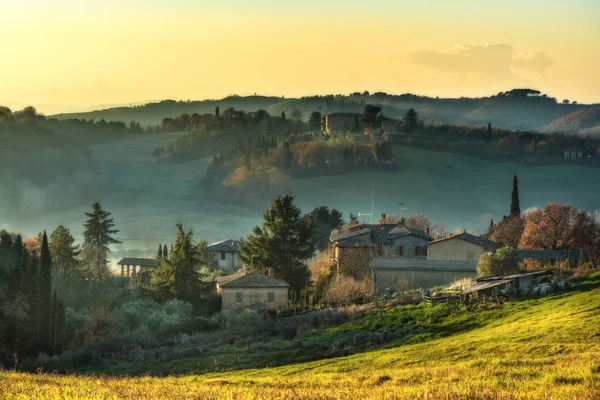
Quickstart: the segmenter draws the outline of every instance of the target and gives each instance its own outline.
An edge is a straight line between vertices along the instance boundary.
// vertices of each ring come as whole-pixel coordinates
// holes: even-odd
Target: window
[[[399,246],[398,249],[398,256],[403,256],[403,246]]]
[[[426,246],[424,246],[422,247],[423,253],[422,255],[426,257],[427,257],[428,254],[428,250]]]
[[[220,254],[221,260],[226,260],[226,254],[225,252],[221,252]]]
[[[243,292],[236,292],[236,303],[238,304],[242,304],[243,302]]]
[[[274,303],[275,301],[275,293],[273,292],[268,292],[267,295],[267,302],[270,303]]]
[[[415,246],[415,256],[419,256],[420,254],[421,247],[419,246]]]

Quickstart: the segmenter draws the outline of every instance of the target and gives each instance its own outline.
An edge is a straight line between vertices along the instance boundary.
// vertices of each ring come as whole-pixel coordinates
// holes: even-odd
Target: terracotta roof
[[[476,268],[478,261],[468,260],[430,260],[422,258],[417,258],[400,257],[396,258],[377,258],[371,263],[371,268],[376,269],[405,270],[422,270],[445,271],[457,271],[476,272]]]
[[[153,267],[157,266],[157,262],[156,259],[152,258],[124,258],[118,262],[117,265],[122,265],[124,266],[129,265],[134,266],[149,267]]]
[[[289,287],[290,285],[286,282],[280,279],[268,276],[260,273],[252,272],[241,272],[236,274],[215,278],[220,287]]]
[[[436,240],[430,242],[429,245],[448,240],[453,239],[459,239],[463,240],[485,247],[496,247],[497,245],[496,243],[488,240],[484,238],[464,232],[463,233],[457,234],[444,238]]]
[[[208,250],[212,252],[238,252],[239,250],[240,242],[232,239],[228,239],[208,245]]]
[[[426,240],[432,241],[435,239],[423,231],[418,229],[402,226],[398,226],[390,231],[390,239],[394,239],[406,236],[411,234],[418,237],[422,238]]]

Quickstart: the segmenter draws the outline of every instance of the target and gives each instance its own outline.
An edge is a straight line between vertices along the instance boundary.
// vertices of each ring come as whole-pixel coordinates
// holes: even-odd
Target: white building
[[[564,152],[564,156],[565,160],[582,160],[583,158],[583,150],[580,148],[574,147],[570,147],[572,148],[565,149]]]

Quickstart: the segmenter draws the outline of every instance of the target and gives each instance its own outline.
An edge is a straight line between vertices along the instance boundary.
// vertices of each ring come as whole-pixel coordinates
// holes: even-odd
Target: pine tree
[[[404,119],[403,117],[404,128],[408,133],[412,133],[417,129],[418,123],[418,115],[414,108],[410,108],[406,113]]]
[[[40,254],[40,265],[38,281],[38,288],[37,299],[39,314],[38,346],[40,351],[49,352],[50,348],[49,336],[51,325],[52,301],[51,280],[52,261],[46,233],[44,230]]]
[[[202,298],[211,284],[203,281],[201,275],[197,271],[202,262],[197,259],[195,248],[193,244],[193,231],[185,233],[181,224],[177,225],[178,231],[176,241],[170,254],[170,259],[163,258],[159,259],[159,267],[153,275],[151,283],[151,291],[158,300],[162,301],[170,299],[177,299],[189,302],[196,305]]]
[[[518,182],[516,174],[515,174],[513,178],[513,182],[512,197],[510,209],[510,218],[517,217],[521,215],[519,196],[518,189]]]
[[[343,225],[344,223],[341,212],[334,208],[334,209],[331,210],[329,220],[329,225],[334,228],[337,228]]]
[[[76,258],[80,254],[79,245],[74,245],[74,239],[69,230],[62,225],[60,225],[51,233],[49,247],[52,257],[52,262],[55,270],[72,273],[75,271],[79,264]]]
[[[315,226],[313,218],[308,215],[302,216],[299,209],[294,205],[294,199],[291,195],[279,196],[273,200],[268,210],[263,213],[263,220],[262,227],[258,226],[254,227],[252,231],[242,242],[239,257],[246,265],[251,266],[254,271],[264,273],[270,268],[274,271],[276,276],[281,278],[291,285],[294,293],[298,294],[306,286],[309,276],[309,272],[305,262],[313,255],[315,248],[313,238]]]
[[[93,209],[92,213],[85,213],[89,220],[84,224],[85,230],[83,234],[84,238],[83,253],[85,259],[87,263],[88,273],[88,278],[97,279],[103,278],[109,275],[107,260],[107,256],[110,251],[108,245],[122,243],[111,236],[119,232],[119,230],[114,229],[114,220],[109,218],[111,214],[103,210],[99,202],[93,203]]]

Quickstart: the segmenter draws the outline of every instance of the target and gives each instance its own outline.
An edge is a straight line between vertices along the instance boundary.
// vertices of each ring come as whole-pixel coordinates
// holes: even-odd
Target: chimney
[[[270,267],[268,267],[266,273],[267,271],[267,276],[272,277],[274,277],[274,269]]]

